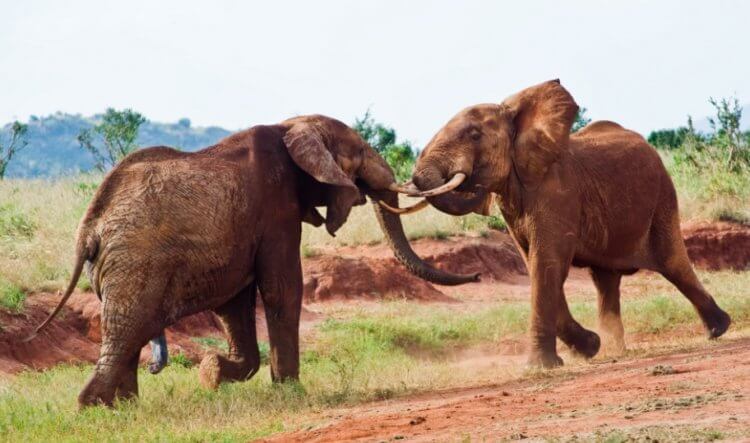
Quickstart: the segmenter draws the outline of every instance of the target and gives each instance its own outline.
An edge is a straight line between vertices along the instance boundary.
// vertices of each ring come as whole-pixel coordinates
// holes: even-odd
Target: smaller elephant
[[[480,104],[463,109],[438,131],[419,156],[410,186],[402,187],[407,194],[424,196],[437,209],[455,215],[477,212],[486,214],[494,195],[517,247],[527,263],[531,280],[530,364],[548,367],[563,364],[556,351],[556,337],[588,358],[595,355],[601,346],[599,336],[581,326],[571,315],[562,289],[571,265],[589,269],[598,293],[600,329],[611,337],[617,347],[624,348],[623,329],[620,313],[620,278],[644,268],[660,273],[680,290],[694,306],[704,324],[710,338],[720,337],[732,322],[701,284],[692,268],[681,234],[676,191],[659,155],[639,134],[607,121],[594,122],[571,136],[570,131],[578,109],[573,98],[557,79],[530,87],[497,104]]]

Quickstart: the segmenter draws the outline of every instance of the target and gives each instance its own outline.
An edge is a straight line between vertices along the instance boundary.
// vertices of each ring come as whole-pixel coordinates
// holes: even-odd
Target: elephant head
[[[560,84],[559,80],[552,80],[526,89],[508,98],[500,104],[481,104],[464,109],[451,119],[432,139],[420,155],[413,176],[413,182],[418,189],[406,189],[406,193],[425,196],[430,203],[440,210],[455,215],[462,215],[471,212],[487,213],[492,191],[501,194],[510,174],[514,174],[525,189],[533,189],[567,146],[570,129],[579,108],[572,97]]]
[[[445,272],[426,263],[418,257],[409,244],[398,216],[384,210],[382,206],[398,207],[397,185],[392,170],[381,156],[352,129],[340,121],[319,115],[294,117],[281,123],[286,130],[283,140],[293,161],[314,180],[324,186],[304,185],[302,207],[304,221],[317,226],[324,223],[328,232],[332,235],[344,224],[353,206],[365,203],[365,194],[372,198],[377,218],[388,242],[398,260],[416,275],[434,283],[452,285],[478,280],[478,274],[461,275]],[[325,219],[317,210],[316,206],[327,206]]]

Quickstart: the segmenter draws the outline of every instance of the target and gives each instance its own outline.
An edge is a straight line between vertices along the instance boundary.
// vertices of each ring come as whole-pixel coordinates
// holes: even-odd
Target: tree
[[[141,114],[130,109],[119,111],[112,108],[108,108],[99,123],[92,128],[80,132],[77,139],[82,148],[90,152],[95,160],[97,169],[104,171],[112,167],[124,157],[136,149],[136,141],[140,127],[146,120]]]
[[[686,127],[679,127],[675,129],[664,129],[653,131],[648,135],[647,140],[654,147],[662,149],[676,149],[683,145],[689,133],[689,129]]]
[[[577,113],[573,124],[571,127],[571,133],[575,133],[590,123],[591,119],[586,116],[587,108],[583,107],[580,107]]]
[[[726,150],[726,166],[730,169],[736,169],[741,164],[750,165],[750,145],[745,135],[740,131],[740,125],[743,108],[739,105],[739,101],[736,97],[728,98],[723,98],[719,100],[710,97],[709,101],[715,109],[717,117],[708,119],[713,132],[711,142],[715,145]]]
[[[376,122],[373,118],[369,108],[362,117],[356,119],[353,125],[353,129],[358,132],[361,137],[386,160],[393,170],[397,180],[404,181],[409,179],[416,159],[415,150],[408,141],[397,142],[397,134],[395,129]]]
[[[14,155],[27,146],[28,144],[26,137],[28,130],[28,125],[15,121],[10,127],[10,135],[7,143],[0,144],[0,181],[4,178],[8,165]]]

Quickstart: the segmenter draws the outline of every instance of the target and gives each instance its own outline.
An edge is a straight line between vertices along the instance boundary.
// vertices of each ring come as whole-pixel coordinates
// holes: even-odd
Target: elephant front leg
[[[286,380],[297,380],[299,376],[299,326],[302,296],[302,274],[299,253],[299,236],[294,243],[293,238],[278,242],[272,242],[273,249],[262,253],[259,261],[258,274],[260,291],[264,305],[269,334],[271,375],[274,382],[282,382]]]
[[[555,239],[547,242],[532,243],[529,251],[528,264],[531,281],[531,304],[530,335],[531,347],[528,362],[528,366],[550,368],[562,365],[563,361],[556,352],[556,341],[558,329],[558,314],[564,302],[563,284],[568,272],[572,255],[568,248],[564,248],[564,252],[550,246],[555,244]]]
[[[202,385],[215,390],[222,381],[242,381],[250,378],[257,373],[260,366],[260,357],[256,333],[255,315],[256,293],[256,285],[252,283],[229,301],[215,310],[222,322],[227,336],[228,346],[228,352],[226,356],[214,353],[208,355],[200,362],[199,377]]]

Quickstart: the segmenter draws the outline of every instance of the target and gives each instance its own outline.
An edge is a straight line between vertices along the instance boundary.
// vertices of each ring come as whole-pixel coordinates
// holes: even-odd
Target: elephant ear
[[[360,193],[353,181],[348,177],[337,163],[332,154],[329,145],[333,143],[333,137],[323,128],[313,122],[303,122],[294,123],[283,137],[284,142],[291,157],[298,166],[321,184],[328,185],[326,191],[326,200],[327,210],[325,222],[327,231],[333,236],[346,220],[352,207],[360,198]],[[312,214],[306,214],[305,219]]]
[[[578,106],[567,90],[561,85],[559,80],[553,80],[528,88],[502,102],[510,109],[515,128],[515,138],[513,146],[513,154],[516,168],[524,185],[533,188],[546,174],[551,164],[557,160],[563,151],[567,150],[570,130],[578,111]]]

